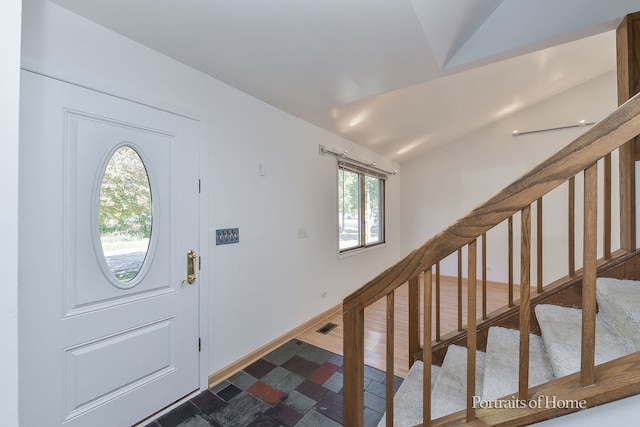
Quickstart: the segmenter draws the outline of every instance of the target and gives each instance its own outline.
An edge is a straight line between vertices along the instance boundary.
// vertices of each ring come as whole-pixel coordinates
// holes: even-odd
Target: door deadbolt
[[[194,250],[189,250],[187,253],[187,279],[183,283],[193,284],[196,280],[195,267],[195,261],[197,256]]]

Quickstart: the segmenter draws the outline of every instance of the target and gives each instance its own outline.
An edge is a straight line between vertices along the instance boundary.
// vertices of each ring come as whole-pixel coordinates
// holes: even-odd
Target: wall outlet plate
[[[216,229],[216,245],[223,245],[228,244],[239,243],[239,228],[228,228],[226,229]]]

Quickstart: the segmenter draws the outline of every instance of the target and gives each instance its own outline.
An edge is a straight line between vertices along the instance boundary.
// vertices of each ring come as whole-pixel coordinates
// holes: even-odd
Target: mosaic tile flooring
[[[292,340],[236,374],[227,380],[202,393],[151,423],[146,427],[277,427],[324,427],[341,426],[343,410],[342,395],[343,378],[342,373],[343,357],[298,340]],[[365,426],[376,426],[385,410],[386,375],[383,371],[365,366]],[[394,377],[394,386],[396,391],[402,382],[402,378]]]

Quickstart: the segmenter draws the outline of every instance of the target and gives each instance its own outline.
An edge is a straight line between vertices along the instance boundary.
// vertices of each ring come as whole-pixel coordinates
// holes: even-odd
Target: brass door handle
[[[187,253],[187,278],[183,283],[185,282],[189,284],[193,284],[194,283],[196,279],[195,268],[195,261],[197,257],[197,256],[194,250],[189,250]]]

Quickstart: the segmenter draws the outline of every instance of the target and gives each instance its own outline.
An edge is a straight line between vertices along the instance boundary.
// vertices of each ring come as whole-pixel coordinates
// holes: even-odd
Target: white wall
[[[21,13],[21,0],[9,0],[3,2],[0,18],[0,90],[0,155],[0,198],[2,206],[0,210],[0,272],[2,295],[0,302],[0,363],[3,367],[0,385],[0,426],[18,426],[18,321],[17,316],[18,270],[18,229],[18,140],[19,84]]]
[[[590,427],[613,426],[624,426],[636,424],[630,420],[636,419],[640,413],[640,394],[599,406],[593,407],[564,416],[534,424],[539,427]]]
[[[204,187],[209,199],[209,256],[207,260],[209,273],[209,373],[214,372],[333,306],[399,257],[399,177],[390,177],[387,188],[388,243],[380,248],[342,259],[338,258],[336,161],[331,157],[318,155],[319,143],[336,150],[347,149],[354,157],[374,161],[387,170],[397,169],[398,165],[272,107],[218,81],[92,23],[48,2],[37,0],[26,3],[23,39],[23,65],[50,75],[189,114],[201,120],[201,136],[208,144],[208,177]],[[215,228],[240,227],[240,244],[215,247],[214,236]],[[307,229],[307,239],[296,238],[299,226]],[[259,166],[263,162],[268,168],[267,177],[259,176]]]
[[[578,136],[586,128],[578,128],[512,137],[513,130],[526,131],[577,124],[580,120],[599,121],[617,107],[615,72],[610,72],[538,104],[485,127],[470,135],[403,164],[401,193],[402,253],[409,252],[495,194],[514,180]],[[544,283],[567,274],[567,187],[563,186],[543,200],[543,246],[558,249],[544,252]],[[503,282],[507,280],[507,228],[504,224],[488,233],[488,279]],[[516,274],[515,280],[519,282],[519,237],[520,231],[519,214],[514,217]],[[449,257],[442,265],[443,275],[457,275],[457,257]],[[576,193],[577,230],[581,230],[581,181],[577,178]],[[613,249],[619,246],[619,227],[614,223]],[[618,205],[617,186],[613,196],[614,210]],[[613,175],[617,176],[617,156],[613,161]],[[581,266],[581,253],[578,249],[576,265]],[[535,231],[535,209],[531,215]],[[466,276],[466,256],[463,263]],[[532,282],[536,280],[534,272]]]

